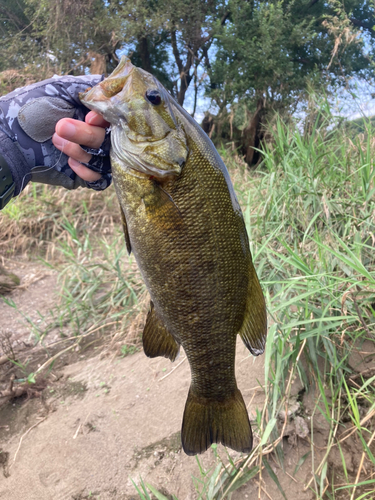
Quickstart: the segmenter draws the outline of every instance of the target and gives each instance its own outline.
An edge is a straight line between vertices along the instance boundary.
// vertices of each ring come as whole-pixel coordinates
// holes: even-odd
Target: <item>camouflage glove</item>
[[[0,171],[2,164],[6,163],[11,172],[15,186],[14,196],[18,195],[30,180],[64,187],[68,189],[74,189],[81,186],[99,190],[105,189],[111,182],[109,154],[109,136],[107,132],[105,140],[100,149],[96,150],[89,149],[89,153],[95,155],[86,166],[104,175],[97,181],[87,182],[77,176],[68,165],[68,156],[56,149],[51,140],[56,124],[60,119],[68,117],[83,121],[89,110],[82,105],[77,94],[98,83],[103,77],[99,75],[77,76],[55,76],[50,79],[18,89],[0,98]]]

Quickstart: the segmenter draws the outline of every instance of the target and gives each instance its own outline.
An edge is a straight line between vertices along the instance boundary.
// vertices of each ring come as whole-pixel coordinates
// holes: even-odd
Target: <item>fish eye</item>
[[[159,105],[161,102],[161,96],[158,90],[152,89],[154,90],[147,90],[146,93],[146,97],[151,104],[155,105]]]

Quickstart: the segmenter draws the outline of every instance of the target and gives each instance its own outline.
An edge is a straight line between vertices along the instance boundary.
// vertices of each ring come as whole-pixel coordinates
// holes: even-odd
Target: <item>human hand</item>
[[[95,157],[83,149],[80,145],[87,146],[87,148],[99,149],[103,144],[106,134],[105,128],[109,127],[109,123],[105,121],[102,117],[93,111],[90,111],[85,118],[85,122],[68,118],[61,119],[56,126],[56,133],[52,136],[52,141],[56,148],[63,152],[69,157],[68,163],[72,170],[81,178],[88,182],[95,182],[101,178],[102,174],[87,167],[85,164],[89,164],[95,162]]]
[[[92,124],[99,128],[102,138],[105,134],[103,121],[96,122],[85,124],[83,122],[88,111],[79,100],[79,93],[96,84],[103,78],[99,75],[89,75],[78,77],[66,76],[53,78],[24,87],[0,98],[0,160],[5,161],[9,168],[13,178],[15,196],[31,181],[63,186],[72,189],[82,186],[99,190],[107,188],[111,181],[109,155],[109,133],[103,150],[98,141],[98,135],[94,134],[95,142],[83,141],[95,147],[93,150],[87,149],[87,155],[81,158],[88,166],[101,175],[91,175],[74,163],[74,154],[68,154],[71,158],[68,163],[68,156],[55,147],[52,140],[56,125],[62,118],[67,117],[74,123],[80,121],[82,125],[92,128]],[[76,168],[84,175],[85,179],[76,175]],[[91,137],[92,133],[85,131],[83,136]],[[80,128],[78,137],[83,134]],[[65,123],[60,131],[64,131]]]

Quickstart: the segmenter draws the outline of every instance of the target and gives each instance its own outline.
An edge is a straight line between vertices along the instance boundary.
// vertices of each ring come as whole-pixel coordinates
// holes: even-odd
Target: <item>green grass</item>
[[[65,264],[59,275],[61,293],[59,306],[55,312],[57,322],[66,330],[65,325],[69,324],[72,335],[80,336],[90,327],[104,325],[116,325],[116,329],[128,327],[129,316],[133,316],[144,304],[145,288],[133,257],[128,257],[124,243],[123,234],[118,234],[109,241],[103,238],[97,242],[95,248],[91,245],[89,233],[78,237],[74,228],[69,226],[68,230],[71,237],[71,242],[64,241],[59,244],[58,251],[62,253]]]
[[[264,408],[259,411],[256,431],[258,443],[251,455],[232,467],[233,476],[226,477],[228,464],[218,459],[216,468],[208,474],[201,470],[199,497],[206,500],[229,498],[232,490],[254,471],[259,480],[265,470],[276,485],[281,498],[288,498],[269,462],[269,455],[284,469],[283,433],[287,424],[278,418],[280,411],[288,407],[292,386],[297,378],[303,388],[301,397],[303,406],[303,393],[313,393],[315,404],[309,421],[302,411],[302,416],[310,425],[311,451],[299,459],[295,474],[309,456],[312,461],[312,472],[304,484],[316,499],[367,499],[375,497],[375,386],[375,370],[359,376],[349,362],[365,341],[375,342],[375,229],[374,210],[375,142],[371,128],[366,134],[353,137],[346,134],[345,129],[329,129],[330,115],[319,115],[310,135],[306,136],[279,120],[271,131],[273,140],[264,149],[264,160],[257,172],[249,173],[241,161],[222,151],[243,208],[255,264],[263,286],[271,319],[265,355],[266,395]],[[319,415],[326,423],[326,446],[318,451],[314,444],[314,422]],[[359,459],[357,471],[348,472],[343,448],[348,442]],[[336,448],[342,461],[331,462],[330,458]]]
[[[288,408],[294,385],[298,382],[302,389],[298,394],[301,404],[300,416],[310,425],[310,451],[300,458],[293,475],[310,459],[312,469],[304,484],[316,499],[357,500],[375,497],[375,370],[358,374],[351,360],[366,345],[373,345],[375,333],[375,204],[375,142],[372,128],[357,136],[344,127],[329,128],[331,117],[326,107],[307,136],[279,120],[270,131],[272,139],[264,148],[264,161],[255,172],[249,172],[241,160],[222,150],[244,211],[253,257],[266,297],[270,320],[265,358],[265,405],[258,410],[255,428],[256,446],[250,455],[236,462],[216,455],[214,469],[204,470],[198,461],[194,483],[199,500],[217,500],[227,498],[237,489],[256,477],[260,484],[266,475],[275,483],[281,498],[289,498],[270,464],[275,461],[282,472],[285,468],[283,435],[288,422],[280,420],[280,411]],[[61,300],[49,325],[78,338],[97,328],[114,329],[122,346],[118,355],[127,355],[134,351],[139,340],[139,318],[143,317],[147,302],[145,290],[133,260],[126,255],[114,196],[80,192],[69,205],[61,199],[61,192],[41,186],[30,188],[28,194],[7,209],[0,220],[0,228],[7,231],[7,250],[9,255],[31,244],[49,264],[60,270]],[[319,416],[326,423],[325,446],[320,450],[314,445],[315,423]],[[163,497],[152,485],[143,482],[137,487],[140,498]],[[356,470],[349,470],[346,461],[347,446],[351,447],[358,458]],[[304,397],[310,394],[315,402],[308,419],[304,409]],[[334,463],[329,459],[334,452],[338,458]],[[46,332],[36,332],[41,341]]]
[[[50,330],[57,330],[63,339],[74,345],[68,345],[70,350],[85,337],[95,334],[106,334],[106,343],[115,344],[122,355],[135,352],[140,342],[140,329],[145,311],[148,306],[148,295],[133,257],[127,255],[117,202],[113,188],[104,193],[82,190],[71,192],[42,185],[30,184],[18,200],[13,200],[0,215],[0,230],[3,236],[4,258],[14,260],[14,256],[27,250],[27,254],[42,261],[44,265],[58,272],[59,295],[56,299],[56,306],[43,318],[43,328],[38,325],[20,311],[19,312],[29,324],[35,343],[43,343]],[[17,309],[11,298],[4,298],[8,305]]]
[[[342,421],[349,416],[359,444],[362,448],[364,470],[374,472],[375,463],[371,446],[374,434],[373,422],[365,417],[374,414],[375,402],[374,377],[367,380],[358,378],[359,387],[351,387],[346,383],[353,371],[349,362],[353,352],[367,339],[373,342],[375,333],[374,312],[375,293],[374,216],[374,146],[371,132],[363,136],[359,135],[353,140],[338,130],[328,132],[324,123],[307,137],[303,137],[297,128],[291,130],[278,120],[273,132],[273,145],[265,148],[262,168],[248,191],[248,204],[245,212],[257,269],[267,296],[267,302],[273,323],[270,328],[266,353],[267,405],[263,417],[263,430],[275,444],[275,454],[282,467],[283,453],[279,438],[282,430],[276,419],[281,406],[287,403],[292,375],[297,372],[304,389],[316,393],[316,411],[321,413],[329,425],[326,450],[313,465],[315,469],[309,485],[317,498],[349,498],[347,489],[342,497],[334,481],[352,483],[350,498],[359,498],[361,494],[374,495],[375,482],[372,478],[365,484],[359,485],[361,476],[348,475],[343,458],[341,468],[332,469],[328,459],[333,446],[338,446],[349,426]],[[358,410],[359,399],[364,413],[360,418]],[[315,452],[313,444],[310,451],[314,457]]]

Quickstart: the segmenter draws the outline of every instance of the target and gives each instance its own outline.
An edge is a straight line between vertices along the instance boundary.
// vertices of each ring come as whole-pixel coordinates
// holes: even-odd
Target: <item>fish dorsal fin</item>
[[[264,351],[267,332],[267,318],[265,301],[261,287],[254,268],[252,265],[252,270],[250,275],[247,299],[246,304],[244,320],[240,330],[238,332],[244,343],[251,353],[256,356],[262,354]]]
[[[179,345],[158,317],[154,308],[152,300],[150,303],[150,309],[146,320],[146,324],[144,328],[142,338],[144,351],[147,356],[151,358],[161,356],[166,357],[173,361],[175,360],[179,352]]]
[[[124,212],[121,206],[120,207],[121,215],[123,227],[123,229],[126,245],[127,251],[130,256],[131,250],[131,244],[129,235],[128,230],[127,223]]]

